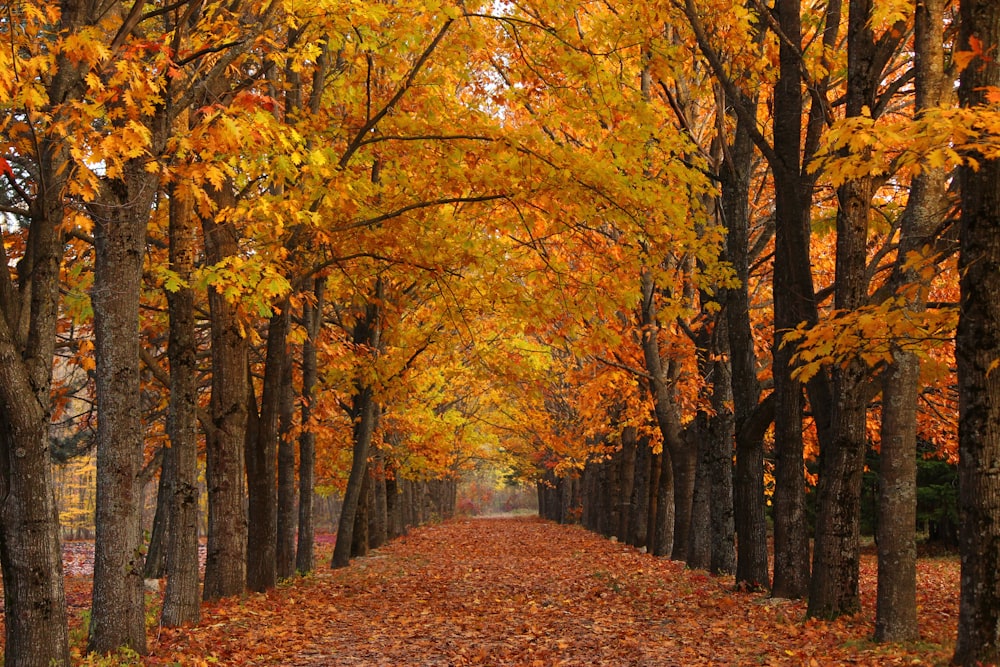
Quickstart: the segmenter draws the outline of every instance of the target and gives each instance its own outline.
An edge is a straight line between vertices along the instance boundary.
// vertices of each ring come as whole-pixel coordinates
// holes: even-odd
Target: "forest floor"
[[[522,517],[455,520],[419,529],[338,571],[328,569],[329,544],[321,545],[318,573],[284,584],[267,594],[253,594],[203,606],[201,622],[193,628],[151,628],[146,665],[285,665],[295,667],[367,665],[541,665],[944,665],[951,657],[957,620],[958,564],[956,557],[920,559],[918,588],[922,640],[916,644],[881,646],[870,641],[874,625],[875,555],[864,555],[862,567],[863,613],[835,622],[806,621],[803,602],[771,599],[764,594],[733,591],[733,577],[713,577],[668,560],[657,559],[574,526],[562,526]],[[78,622],[89,601],[89,578],[68,568],[67,591],[72,615]],[[75,630],[76,645],[82,645],[83,630]]]
[[[533,518],[456,520],[416,530],[345,569],[333,571],[324,566],[316,574],[265,594],[205,607],[198,628],[153,630],[149,664],[199,664],[320,666],[355,665],[848,665],[944,664],[950,659],[957,620],[958,564],[954,557],[921,560],[919,589],[922,641],[912,645],[883,646],[872,643],[875,587],[875,556],[866,555],[863,566],[864,612],[854,617],[831,623],[806,621],[802,602],[771,599],[762,594],[734,592],[732,577],[715,578],[667,560],[657,559],[575,527],[554,525]]]

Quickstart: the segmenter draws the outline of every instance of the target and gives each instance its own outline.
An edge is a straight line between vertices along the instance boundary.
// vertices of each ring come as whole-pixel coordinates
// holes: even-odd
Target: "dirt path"
[[[802,623],[802,603],[772,600],[753,594],[731,594],[731,579],[716,579],[601,538],[576,527],[563,527],[528,519],[478,519],[424,528],[341,571],[326,571],[275,592],[206,610],[198,628],[163,632],[154,643],[150,664],[165,664],[172,659],[191,665],[195,656],[225,664],[274,664],[308,667],[348,665],[729,665],[928,664],[947,659],[949,650],[924,643],[918,649],[882,648],[867,642],[872,626],[866,616],[835,624]]]

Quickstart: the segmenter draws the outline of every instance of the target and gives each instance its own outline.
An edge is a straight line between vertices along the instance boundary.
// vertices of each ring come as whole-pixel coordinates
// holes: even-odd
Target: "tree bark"
[[[658,498],[658,526],[671,525],[671,538],[656,539],[653,551],[654,555],[668,555],[660,550],[669,544],[671,558],[681,560],[687,556],[688,537],[694,488],[696,453],[683,441],[679,409],[675,397],[676,365],[671,362],[665,364],[660,356],[658,333],[660,328],[656,300],[656,287],[649,269],[641,273],[641,288],[640,321],[642,329],[641,344],[645,366],[650,378],[650,387],[654,400],[654,412],[658,426],[663,437],[663,458],[670,470],[661,469]]]
[[[359,383],[355,390],[349,414],[354,424],[353,439],[352,464],[345,493],[343,506],[339,522],[336,542],[331,564],[333,568],[346,567],[349,563],[352,548],[355,519],[367,469],[370,450],[380,411],[373,389],[370,385]],[[356,345],[366,347],[374,359],[381,349],[381,307],[379,303],[383,296],[383,285],[380,278],[376,283],[372,301],[367,306],[354,325],[352,338]]]
[[[131,160],[126,164],[122,180],[105,180],[99,198],[90,208],[94,224],[95,256],[94,281],[91,296],[93,302],[96,364],[95,381],[98,414],[94,578],[88,649],[101,654],[126,646],[141,654],[146,652],[145,616],[142,569],[142,486],[139,480],[143,459],[143,427],[139,367],[139,316],[146,229],[158,184],[144,168],[145,161]]]
[[[276,568],[278,580],[287,579],[295,573],[296,543],[296,494],[295,445],[291,437],[294,415],[293,372],[291,356],[287,354],[284,366],[280,390],[277,465],[278,482],[277,491],[277,535]]]
[[[958,635],[953,665],[1000,664],[1000,460],[1000,373],[993,367],[1000,355],[1000,161],[973,154],[979,167],[963,166],[959,172],[962,204],[959,263],[961,298],[956,344],[959,392],[959,489],[961,580]],[[992,0],[961,0],[959,50],[971,51],[974,37],[983,55],[974,57],[962,74],[959,95],[963,108],[986,103],[986,88],[1000,86],[1000,61],[995,57],[1000,45],[1000,4]]]
[[[688,567],[695,569],[708,570],[711,564],[712,494],[711,453],[711,444],[708,440],[710,436],[708,432],[708,414],[699,412],[694,421],[688,425],[685,433],[688,444],[696,450],[697,456],[696,478],[691,511],[691,526],[686,560]]]
[[[194,216],[190,201],[174,187],[170,200],[169,226],[170,244],[169,254],[172,268],[186,285],[167,294],[170,322],[168,353],[170,364],[170,402],[167,428],[171,444],[164,453],[162,476],[169,470],[167,490],[169,514],[166,560],[167,581],[160,621],[167,628],[197,622],[200,616],[199,593],[199,547],[198,430],[197,418],[198,396],[198,372],[194,290],[189,285],[198,249]]]
[[[637,547],[646,547],[649,507],[649,492],[652,454],[648,436],[642,435],[637,438],[636,449],[634,482],[631,502],[633,513],[627,543]]]
[[[659,519],[659,483],[662,466],[663,452],[651,455],[650,468],[650,480],[648,489],[649,493],[647,501],[648,508],[647,517],[646,542],[647,552],[651,554],[655,553],[657,540],[656,529]]]
[[[916,537],[915,532],[917,500],[916,475],[917,419],[920,361],[913,352],[898,348],[893,353],[893,361],[882,376],[883,389],[877,534],[878,570],[875,640],[882,642],[904,642],[918,639],[916,588]],[[945,216],[945,175],[943,170],[922,170],[911,182],[910,193],[901,223],[899,249],[891,285],[895,290],[906,284],[922,284],[918,293],[905,307],[917,313],[925,307],[928,285],[906,263],[910,254],[930,246],[935,228]],[[916,3],[914,36],[915,108],[917,114],[941,103],[944,92],[943,16],[945,0],[923,0]]]
[[[782,345],[785,332],[805,321],[815,321],[814,293],[810,268],[810,237],[809,214],[811,187],[806,187],[801,173],[803,100],[800,69],[801,29],[801,0],[776,0],[777,23],[782,33],[779,50],[779,76],[774,92],[774,117],[773,126],[775,159],[772,165],[775,193],[775,241],[773,286],[774,304],[774,338],[772,350],[772,371],[774,379],[775,416],[774,565],[773,596],[783,598],[801,598],[807,593],[809,577],[809,553],[805,514],[805,488],[802,429],[803,397],[801,384],[791,378],[791,347]]]
[[[166,576],[166,553],[168,549],[170,509],[170,497],[176,481],[176,471],[172,466],[176,465],[176,460],[168,455],[168,447],[162,447],[160,457],[160,473],[157,487],[156,506],[149,541],[144,559],[143,574],[144,579],[158,579]]]
[[[280,404],[287,360],[287,335],[290,323],[288,299],[284,298],[269,321],[264,375],[256,437],[248,438],[247,461],[248,509],[248,529],[247,589],[262,592],[274,587],[277,582],[276,556],[277,540],[277,448]]]
[[[733,493],[735,530],[737,535],[736,576],[737,585],[753,589],[768,588],[770,581],[768,559],[763,470],[763,438],[747,433],[744,427],[760,402],[760,390],[749,310],[750,241],[749,236],[749,193],[754,147],[744,120],[740,117],[737,121],[736,133],[720,170],[722,211],[727,231],[726,254],[736,273],[741,286],[726,290],[724,312],[731,364],[731,385],[736,435],[736,457]],[[743,100],[750,109],[756,109],[756,100]]]
[[[352,536],[351,551],[351,558],[367,556],[369,549],[369,516],[371,512],[374,498],[371,466],[370,461],[362,478],[362,484],[357,505]]]
[[[375,452],[373,474],[373,485],[374,499],[372,509],[369,518],[369,545],[370,549],[376,549],[385,544],[388,538],[388,513],[385,462],[384,452],[380,450]]]
[[[298,538],[296,552],[296,570],[302,574],[314,570],[314,553],[315,531],[314,517],[315,455],[315,433],[311,423],[315,388],[317,381],[317,343],[323,320],[323,307],[326,282],[324,278],[316,278],[313,288],[316,301],[314,305],[307,301],[302,314],[307,332],[307,338],[303,345],[302,380],[301,434],[299,440],[299,459]]]
[[[653,555],[659,557],[670,556],[674,549],[674,530],[675,518],[673,468],[669,454],[665,448],[660,457],[660,469],[656,494],[656,503],[655,524],[653,534],[653,545],[650,551]]]
[[[210,286],[208,290],[210,313],[212,386],[210,408],[213,428],[206,433],[206,483],[208,499],[208,532],[203,594],[205,601],[242,593],[246,582],[247,518],[245,507],[245,433],[247,425],[248,367],[248,349],[239,318],[238,307],[226,299],[221,291]],[[221,223],[203,216],[202,223],[207,264],[217,264],[238,254],[238,235],[231,222]],[[219,212],[231,208],[235,203],[231,186],[227,185],[212,194]]]
[[[712,402],[714,414],[710,420],[708,437],[709,449],[708,464],[711,483],[710,515],[711,519],[711,558],[708,569],[714,574],[731,574],[735,571],[736,557],[735,551],[734,494],[733,480],[734,418],[732,408],[731,373],[728,360],[720,357],[714,360]],[[725,323],[722,319],[717,325],[716,336],[720,335],[718,328],[725,328]],[[716,343],[725,346],[725,331],[720,333],[723,339]]]
[[[620,470],[619,475],[621,482],[620,509],[619,522],[616,533],[619,540],[623,542],[628,542],[631,534],[631,527],[635,520],[634,490],[635,482],[635,463],[637,455],[637,441],[634,427],[628,427],[623,430],[621,437]]]
[[[62,187],[65,182],[65,148],[43,139],[38,167],[43,176],[39,194],[30,207],[31,223],[28,233],[28,252],[18,265],[18,285],[12,281],[5,252],[0,241],[0,303],[3,309],[0,319],[0,490],[6,501],[0,506],[0,563],[2,567],[5,617],[5,665],[20,667],[65,667],[70,664],[58,512],[54,497],[49,452],[52,368],[56,330],[62,239],[58,231],[63,219]],[[27,331],[20,331],[21,314],[28,322]],[[64,24],[73,17],[63,16]]]

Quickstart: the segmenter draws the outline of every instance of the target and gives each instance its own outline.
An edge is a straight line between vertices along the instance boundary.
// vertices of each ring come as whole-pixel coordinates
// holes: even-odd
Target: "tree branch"
[[[345,169],[355,153],[363,144],[371,130],[375,127],[402,98],[405,94],[411,88],[416,77],[444,37],[454,20],[449,18],[442,26],[431,42],[420,55],[412,67],[401,85],[393,96],[381,109],[365,122],[355,135],[339,162],[340,169]]]

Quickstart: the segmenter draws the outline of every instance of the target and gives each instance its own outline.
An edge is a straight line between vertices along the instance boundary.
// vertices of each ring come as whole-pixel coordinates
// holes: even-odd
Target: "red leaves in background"
[[[0,156],[0,174],[5,175],[12,180],[15,178],[14,173],[11,166],[8,161],[4,158]]]

